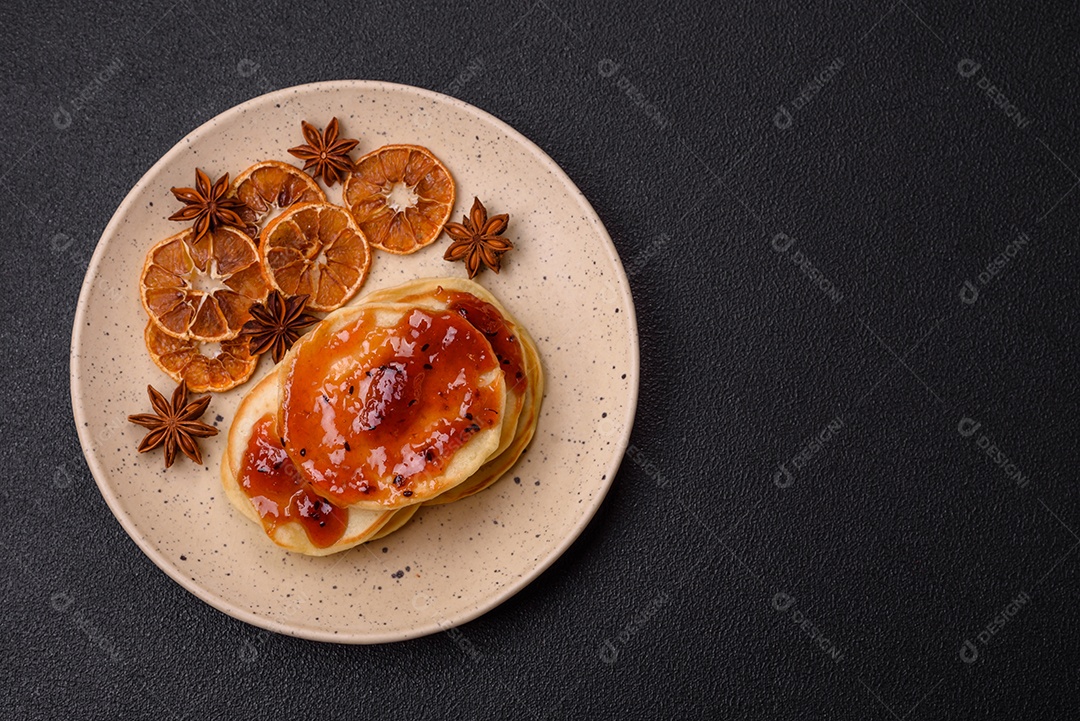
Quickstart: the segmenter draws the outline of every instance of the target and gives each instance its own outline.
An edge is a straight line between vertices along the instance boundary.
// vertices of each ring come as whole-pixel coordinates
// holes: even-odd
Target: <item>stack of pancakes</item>
[[[261,526],[272,541],[287,550],[312,555],[329,555],[401,529],[422,505],[445,504],[473,495],[495,483],[516,462],[534,434],[543,391],[541,364],[533,340],[490,293],[469,280],[444,278],[419,280],[372,293],[354,305],[335,311],[296,343],[275,369],[249,392],[236,412],[222,464],[222,477],[227,496],[244,515]]]

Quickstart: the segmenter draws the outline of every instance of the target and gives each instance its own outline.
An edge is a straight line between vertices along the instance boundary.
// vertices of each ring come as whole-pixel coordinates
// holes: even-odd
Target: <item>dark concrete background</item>
[[[482,3],[205,3],[164,1],[132,9],[80,2],[5,3],[0,12],[0,146],[2,419],[0,715],[5,718],[839,718],[1076,717],[1078,690],[1077,330],[1078,282],[1077,45],[1080,17],[1076,4],[963,3],[947,10],[920,0],[866,4],[518,1]],[[68,397],[68,345],[79,286],[97,238],[128,189],[175,141],[216,114],[266,91],[320,79],[387,79],[451,93],[507,121],[548,151],[593,202],[630,269],[641,332],[643,384],[633,447],[598,517],[569,552],[525,592],[457,632],[384,647],[334,647],[266,634],[207,607],[159,572],[126,536],[103,502],[80,454]]]

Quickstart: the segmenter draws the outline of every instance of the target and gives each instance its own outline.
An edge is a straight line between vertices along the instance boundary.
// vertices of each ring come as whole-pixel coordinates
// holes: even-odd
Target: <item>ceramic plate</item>
[[[124,529],[155,564],[188,590],[221,611],[267,630],[322,641],[377,643],[417,637],[466,622],[501,603],[534,579],[569,547],[602,503],[626,448],[636,405],[639,363],[635,316],[627,280],[614,246],[591,205],[554,161],[527,139],[496,118],[456,99],[416,88],[372,81],[339,81],[288,88],[252,100],[223,113],[185,137],[150,169],[125,198],[102,235],[83,284],[74,324],[71,358],[72,402],[82,448],[102,494]],[[227,429],[238,402],[255,381],[214,397],[205,419],[224,431],[202,442],[204,466],[182,457],[166,472],[159,452],[135,453],[144,430],[125,421],[128,414],[148,411],[147,384],[169,392],[175,385],[152,363],[142,343],[146,317],[138,299],[138,277],[148,248],[184,226],[166,219],[178,206],[169,188],[193,185],[196,166],[216,177],[264,159],[294,160],[286,149],[301,143],[300,120],[323,126],[335,115],[341,122],[343,136],[361,138],[354,158],[385,144],[412,143],[427,146],[448,166],[457,184],[456,221],[479,195],[492,213],[510,213],[508,236],[515,244],[499,276],[486,271],[477,277],[535,337],[546,373],[545,397],[535,439],[518,464],[491,489],[457,503],[423,509],[401,532],[323,559],[291,554],[276,547],[225,499],[218,474]],[[377,250],[363,293],[420,277],[463,275],[465,266],[443,261],[447,237],[413,255],[395,256]],[[254,379],[270,371],[272,361],[264,356]],[[327,190],[331,202],[341,202],[339,186]]]

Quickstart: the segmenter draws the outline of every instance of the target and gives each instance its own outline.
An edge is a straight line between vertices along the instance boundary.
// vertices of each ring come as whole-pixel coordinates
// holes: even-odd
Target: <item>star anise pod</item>
[[[289,149],[288,152],[294,156],[305,161],[304,170],[315,168],[313,177],[317,178],[321,176],[328,185],[332,186],[345,178],[353,169],[353,162],[348,153],[360,142],[354,139],[338,139],[339,125],[338,120],[335,116],[321,134],[314,126],[302,120],[302,132],[308,144]]]
[[[181,381],[169,401],[151,385],[147,387],[149,398],[156,413],[127,416],[129,421],[149,429],[149,433],[143,438],[138,447],[138,452],[146,452],[164,444],[166,469],[173,464],[178,449],[199,465],[203,461],[195,439],[217,435],[219,430],[198,420],[206,410],[212,397],[208,395],[188,403],[186,381]]]
[[[304,312],[309,296],[305,295],[294,296],[286,298],[280,291],[274,290],[268,296],[265,302],[251,306],[250,312],[252,319],[245,323],[241,333],[249,338],[249,352],[254,356],[270,351],[274,361],[277,364],[300,335],[302,330],[318,322],[319,318]]]
[[[185,203],[185,207],[170,216],[168,220],[181,221],[194,220],[195,237],[193,242],[197,242],[214,228],[225,225],[243,228],[246,224],[237,212],[245,207],[240,199],[224,197],[229,187],[229,177],[227,173],[215,183],[211,183],[209,176],[200,169],[196,169],[196,188],[171,188],[175,197]]]
[[[448,261],[464,260],[470,280],[485,266],[497,273],[500,271],[502,254],[513,248],[512,243],[500,235],[508,226],[508,214],[500,214],[488,219],[486,207],[476,197],[469,216],[463,217],[463,223],[447,222],[443,228],[453,240],[443,258]]]

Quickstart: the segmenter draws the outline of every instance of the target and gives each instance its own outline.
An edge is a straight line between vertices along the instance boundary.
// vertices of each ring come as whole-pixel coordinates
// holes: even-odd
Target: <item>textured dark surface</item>
[[[352,3],[344,13],[308,3],[225,3],[211,9],[187,0],[127,10],[49,1],[0,9],[2,260],[2,429],[0,715],[6,718],[677,718],[1075,718],[1078,692],[1076,367],[1078,254],[1077,7],[965,2],[951,11],[913,0],[882,4],[660,3]],[[68,402],[68,345],[79,285],[98,236],[128,189],[176,140],[214,115],[265,91],[311,81],[350,77],[384,79],[450,92],[504,119],[543,147],[579,185],[606,223],[631,274],[641,334],[643,384],[633,447],[600,514],[568,553],[525,592],[459,631],[386,647],[339,647],[269,635],[224,616],[181,589],[148,561],[110,515],[82,459]],[[1010,461],[999,464],[979,448],[994,443]],[[964,417],[982,424],[969,438],[957,430]],[[973,304],[960,300],[965,280],[980,291]],[[1004,252],[1002,272],[978,278]]]

